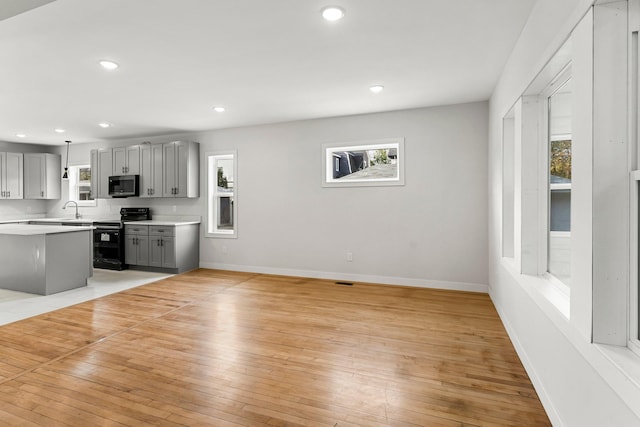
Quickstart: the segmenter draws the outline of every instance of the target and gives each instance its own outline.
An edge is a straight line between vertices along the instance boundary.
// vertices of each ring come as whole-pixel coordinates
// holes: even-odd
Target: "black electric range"
[[[151,215],[150,208],[121,208],[120,213],[120,220],[100,221],[94,221],[93,242],[93,264],[94,268],[99,268],[115,270],[121,270],[126,269],[124,247],[125,249],[124,222],[133,221],[151,220]]]

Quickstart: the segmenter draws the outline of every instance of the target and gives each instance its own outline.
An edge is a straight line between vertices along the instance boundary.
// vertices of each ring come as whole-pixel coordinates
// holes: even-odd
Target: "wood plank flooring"
[[[551,425],[488,296],[483,294],[356,283],[352,286],[338,285],[331,281],[201,269],[0,327],[0,424],[28,426],[333,426],[540,426]]]

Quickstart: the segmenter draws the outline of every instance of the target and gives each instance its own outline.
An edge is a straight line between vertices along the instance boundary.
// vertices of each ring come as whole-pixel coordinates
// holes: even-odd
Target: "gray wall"
[[[238,152],[237,202],[238,216],[238,239],[204,238],[205,223],[201,228],[201,266],[274,273],[480,290],[487,290],[487,141],[488,103],[478,103],[238,128],[164,137],[132,139],[108,143],[114,147],[148,140],[156,142],[187,138],[201,143],[201,198],[194,200],[138,199],[98,200],[98,208],[79,208],[87,216],[117,216],[120,206],[150,206],[156,215],[199,215],[206,220],[206,179],[205,156],[207,152],[232,149]],[[321,151],[322,143],[386,138],[405,137],[406,164],[405,187],[385,187],[322,188],[321,183]],[[73,144],[69,163],[88,162],[90,149],[104,144]],[[60,209],[68,194],[63,188],[63,200],[52,204],[49,216],[69,214]],[[346,262],[346,251],[353,252],[353,262]]]
[[[204,265],[266,269],[273,272],[336,277],[347,275],[357,280],[397,281],[401,278],[410,279],[404,283],[429,285],[431,281],[457,282],[471,284],[487,284],[487,192],[485,182],[487,175],[487,103],[471,104],[344,117],[209,132],[200,139],[203,151],[238,149],[238,239],[205,239],[202,244],[201,261]],[[325,188],[321,186],[321,148],[323,143],[376,139],[387,137],[405,137],[405,187],[371,187]],[[346,262],[347,251],[353,252],[353,262]]]

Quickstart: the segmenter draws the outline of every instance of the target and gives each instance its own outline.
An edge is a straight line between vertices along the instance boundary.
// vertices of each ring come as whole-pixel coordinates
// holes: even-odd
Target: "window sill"
[[[205,233],[205,237],[208,238],[214,238],[233,239],[237,239],[237,233],[233,232],[235,233]]]
[[[585,354],[586,359],[590,362],[595,369],[638,417],[640,417],[640,387],[640,357],[627,347],[621,347],[599,344],[593,344],[592,347],[603,357],[589,357]]]
[[[519,282],[523,284],[525,289],[530,296],[545,313],[549,317],[554,318],[560,314],[565,322],[570,318],[570,289],[559,280],[549,274],[540,276],[524,275],[519,273],[514,259],[503,258],[503,266],[516,278],[520,278]]]
[[[561,282],[551,275],[535,276],[523,275],[518,272],[514,260],[503,259],[502,266],[512,275],[534,302],[593,368],[636,415],[640,417],[640,361],[640,356],[628,348],[592,343],[590,338],[584,336],[569,322],[570,304],[570,294],[565,292]]]

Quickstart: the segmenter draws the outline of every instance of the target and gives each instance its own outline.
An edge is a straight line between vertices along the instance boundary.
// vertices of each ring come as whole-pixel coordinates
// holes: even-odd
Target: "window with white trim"
[[[547,175],[548,179],[547,194],[548,233],[547,238],[547,271],[561,281],[564,285],[569,286],[571,277],[571,190],[572,168],[572,115],[571,104],[572,98],[570,69],[566,69],[550,86],[546,95],[546,105],[548,114],[547,139]]]
[[[91,193],[91,169],[90,165],[73,165],[69,167],[69,200],[76,201],[79,206],[96,206],[96,201]]]
[[[237,237],[237,197],[236,193],[237,189],[237,156],[235,152],[223,152],[219,153],[208,153],[207,158],[208,205],[207,236],[212,237],[222,237],[233,238]]]
[[[515,234],[515,168],[515,117],[514,108],[513,106],[503,119],[503,135],[502,181],[502,256],[508,258],[514,258]]]

